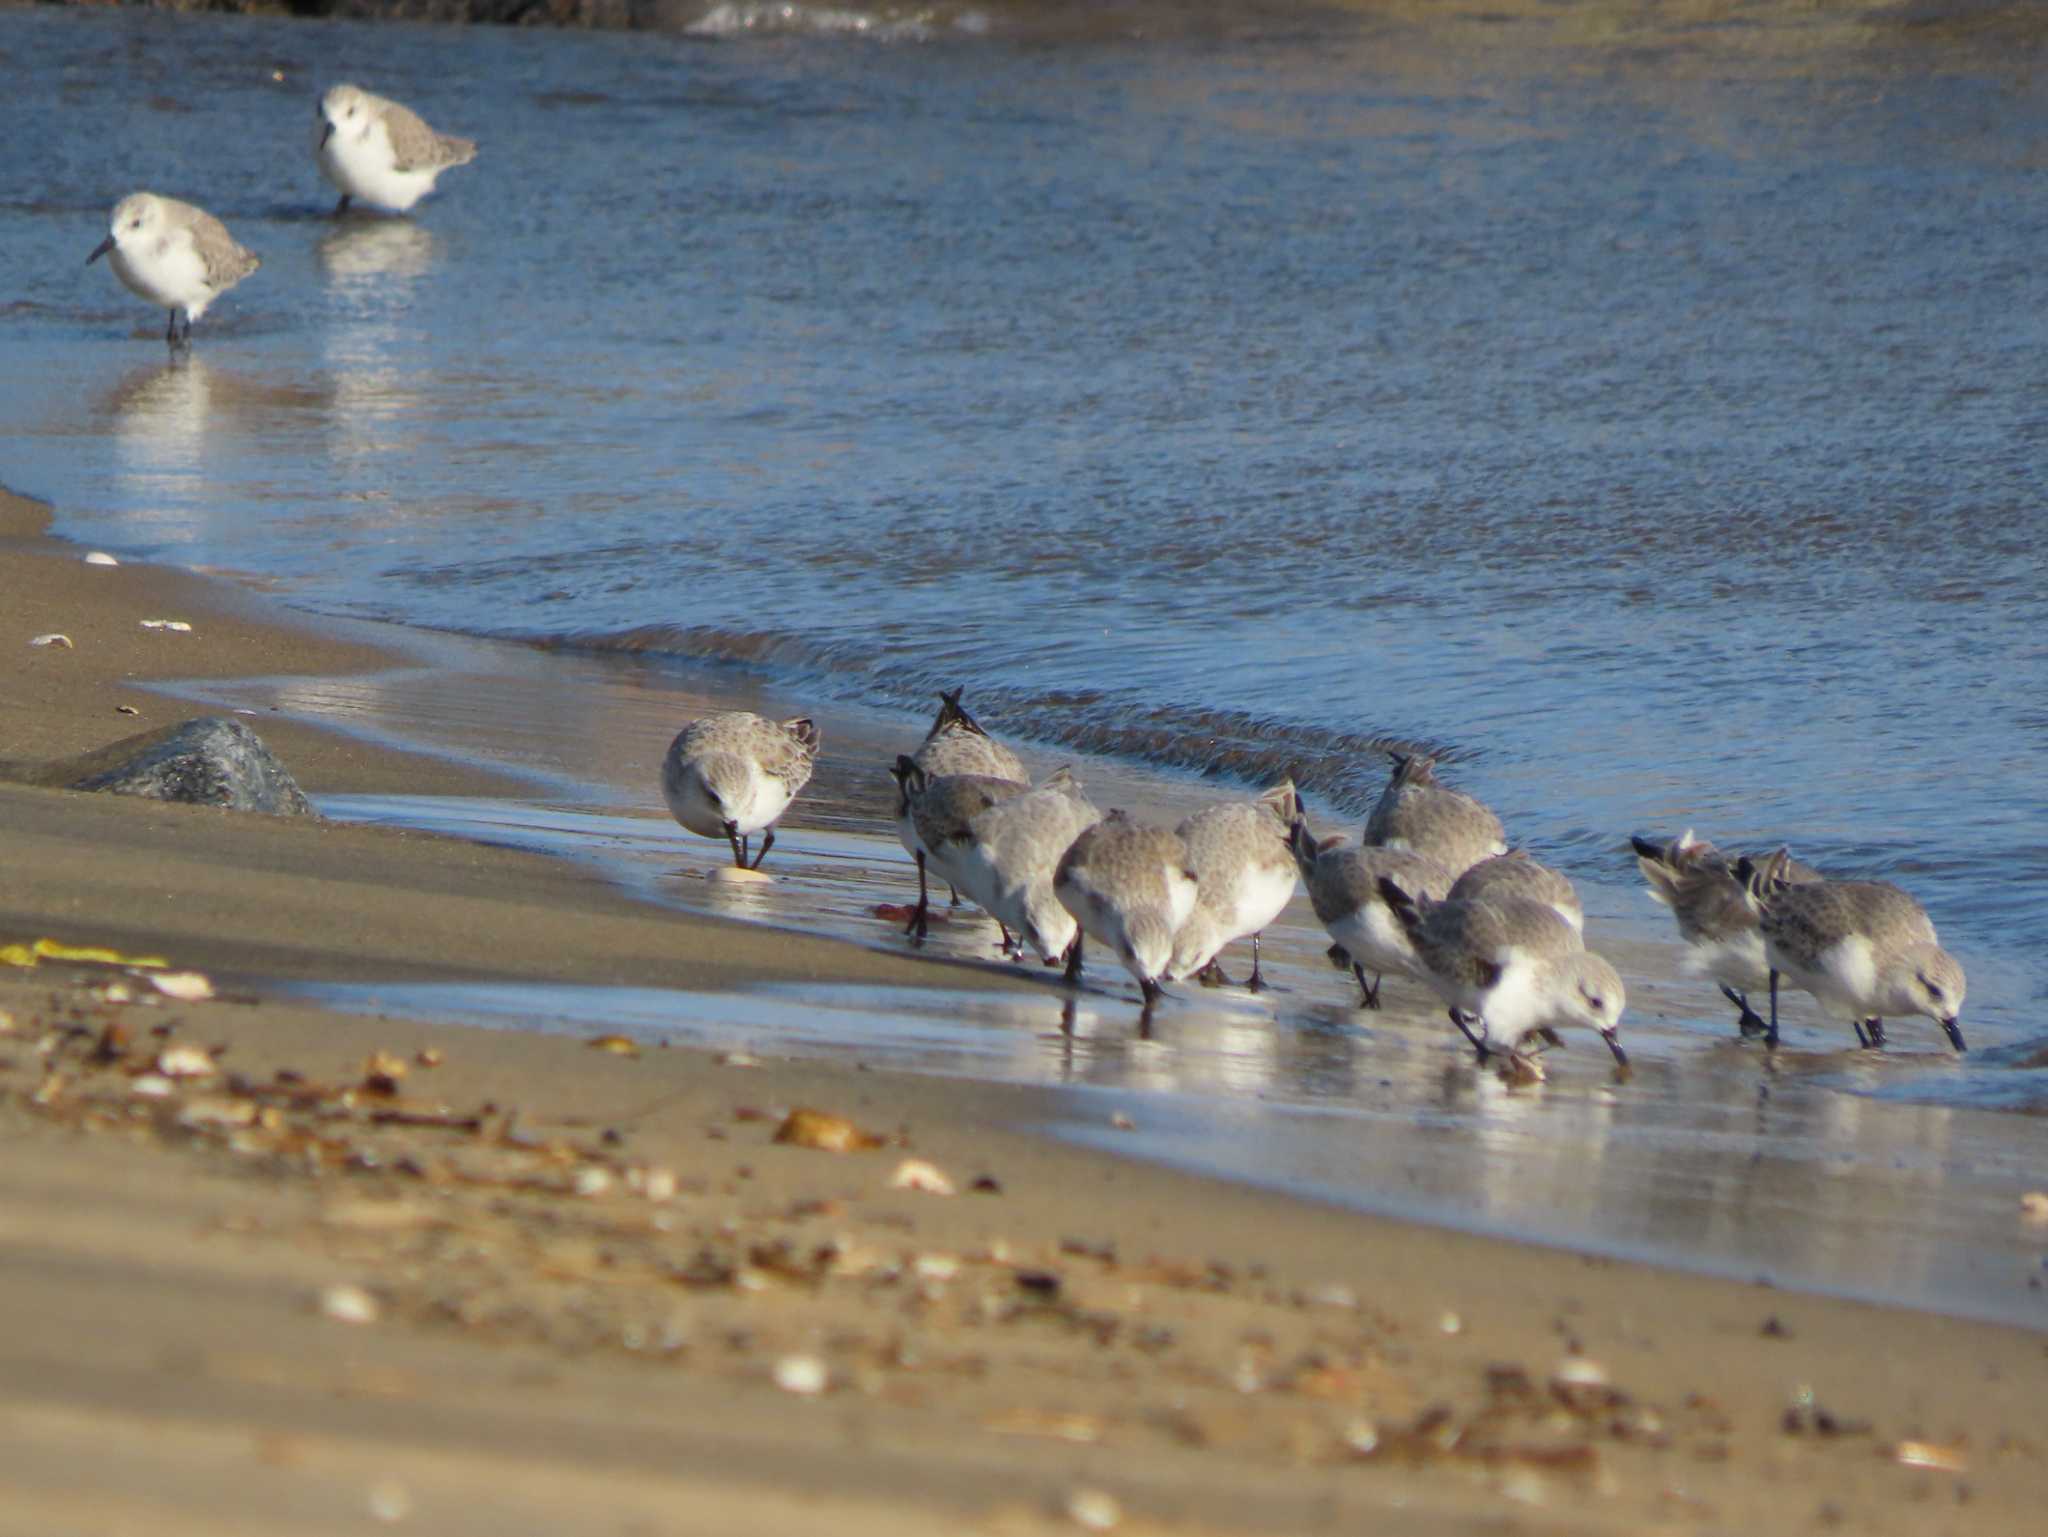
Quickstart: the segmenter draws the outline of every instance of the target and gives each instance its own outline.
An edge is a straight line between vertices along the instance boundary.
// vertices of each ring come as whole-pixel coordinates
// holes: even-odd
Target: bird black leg
[[[340,197],[333,211],[333,217],[339,219],[348,211],[351,201],[351,194],[343,193]]]
[[[772,826],[764,830],[763,843],[758,855],[753,859],[752,868],[758,870],[775,840],[774,830]]]
[[[1139,1021],[1141,1039],[1150,1039],[1150,1027],[1155,1006],[1158,1000],[1163,994],[1163,990],[1155,979],[1140,979],[1141,996],[1143,1000]]]
[[[1779,973],[1773,968],[1769,974],[1770,1008],[1770,1016],[1765,1035],[1765,1045],[1775,1048],[1779,1042],[1778,1007],[1778,993]]]
[[[957,908],[962,905],[956,889],[949,882],[949,907],[953,908]]]
[[[745,841],[739,837],[735,823],[729,821],[724,824],[724,831],[731,847],[735,865],[740,868],[747,868],[747,853]]]
[[[919,894],[918,901],[904,931],[906,935],[914,935],[921,940],[927,936],[928,890],[926,875],[926,855],[920,850],[914,855],[919,877]]]
[[[998,920],[1001,937],[1001,951],[1006,958],[1022,960],[1022,951],[1005,924]]]
[[[1196,975],[1195,980],[1204,987],[1218,987],[1234,985],[1222,969],[1218,960],[1213,957]]]
[[[1745,1038],[1764,1033],[1768,1028],[1767,1023],[1750,1005],[1746,994],[1722,983],[1721,990],[1728,1001],[1736,1005],[1740,1011],[1738,1026],[1741,1036]]]
[[[1492,1050],[1483,1036],[1474,1033],[1468,1021],[1469,1017],[1462,1011],[1454,1008],[1448,1011],[1452,1021],[1461,1031],[1474,1048],[1481,1063],[1487,1062]]]
[[[1266,986],[1260,968],[1260,935],[1255,932],[1252,938],[1253,968],[1246,984],[1247,989],[1254,993],[1262,991]]]
[[[1866,1048],[1873,1049],[1883,1048],[1886,1044],[1886,1038],[1881,1018],[1873,1017],[1860,1022],[1858,1028],[1859,1037]]]
[[[1068,949],[1063,976],[1065,981],[1071,984],[1078,984],[1082,973],[1084,936],[1078,928]]]
[[[1380,1008],[1379,987],[1381,976],[1376,974],[1372,982],[1368,984],[1362,965],[1354,962],[1351,967],[1363,992],[1363,1006],[1369,1009],[1376,1010]]]

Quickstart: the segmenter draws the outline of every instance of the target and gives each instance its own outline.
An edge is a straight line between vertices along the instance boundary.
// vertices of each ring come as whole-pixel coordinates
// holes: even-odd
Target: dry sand
[[[1013,1131],[1072,1113],[1054,1093],[678,1050],[608,1051],[570,1039],[341,1016],[291,1000],[279,979],[508,976],[705,989],[787,978],[910,985],[950,980],[943,965],[637,906],[581,869],[413,834],[254,817],[0,784],[0,942],[94,943],[208,972],[224,999],[176,1003],[119,966],[52,959],[0,966],[0,1306],[0,1531],[356,1531],[389,1523],[438,1532],[1045,1531],[1119,1518],[1121,1531],[2029,1531],[2048,1497],[2048,1339],[2022,1331],[1803,1296],[1356,1216],[1099,1156]],[[246,596],[174,571],[88,568],[20,502],[0,505],[0,756],[24,770],[189,713],[137,685],[152,677],[362,670],[378,657],[264,615]],[[433,758],[409,759],[275,721],[257,723],[309,788],[491,791],[491,777]],[[804,1105],[847,1117],[882,1145],[840,1153],[775,1142],[786,1112]],[[906,1159],[929,1161],[957,1194],[890,1188]],[[216,1073],[169,1080],[151,1069],[178,1045]],[[141,617],[186,618],[190,636],[139,630]],[[69,632],[74,650],[29,650],[45,630]]]

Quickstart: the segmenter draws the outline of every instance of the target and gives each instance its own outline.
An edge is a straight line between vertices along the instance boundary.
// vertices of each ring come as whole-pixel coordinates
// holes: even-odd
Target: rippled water
[[[1526,842],[1582,874],[1613,869],[1623,834],[1690,824],[1727,843],[1789,842],[1816,864],[1910,884],[1978,978],[1971,1010],[2036,1030],[2048,920],[2048,608],[2042,466],[2048,463],[2048,79],[1954,29],[1707,28],[1583,41],[1560,20],[1530,48],[1493,47],[1389,13],[1249,9],[1237,24],[1105,38],[999,7],[898,13],[880,29],[776,7],[720,7],[722,40],[35,11],[0,12],[14,102],[0,196],[14,276],[0,404],[4,480],[57,503],[62,530],[106,547],[249,574],[313,608],[581,648],[740,662],[800,695],[910,710],[955,682],[1010,732],[1170,766],[1298,776],[1319,814],[1357,816],[1384,772],[1383,740],[1436,746]],[[265,264],[200,322],[190,363],[167,367],[160,321],[84,261],[118,195],[143,184],[211,206]],[[483,145],[411,219],[330,221],[308,149],[316,90],[350,76]]]

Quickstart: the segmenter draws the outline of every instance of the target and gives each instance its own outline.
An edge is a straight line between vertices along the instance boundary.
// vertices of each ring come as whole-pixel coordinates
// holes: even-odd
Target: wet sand
[[[1120,1530],[1780,1530],[1812,1524],[1869,1532],[2023,1530],[2048,1490],[2039,1417],[2048,1357],[2040,1334],[1715,1280],[1362,1216],[1134,1163],[1028,1132],[1075,1116],[1074,1101],[1040,1086],[941,1080],[763,1052],[595,1049],[581,1039],[367,1017],[305,1005],[287,983],[507,978],[720,991],[766,980],[918,988],[957,983],[962,967],[648,906],[576,864],[389,828],[289,822],[0,785],[0,945],[48,937],[205,970],[224,998],[175,1004],[120,968],[52,959],[0,967],[1,1294],[17,1321],[5,1349],[5,1530],[330,1530],[401,1521],[433,1531],[835,1529],[1033,1532],[1121,1514]],[[363,672],[373,651],[269,616],[244,595],[174,571],[84,568],[77,549],[41,539],[38,508],[0,505],[0,643],[11,648],[0,757],[29,766],[191,713],[142,686],[150,678]],[[502,793],[496,775],[275,721],[257,724],[313,793]],[[773,1140],[793,1106],[843,1114],[882,1145],[837,1154]],[[159,1052],[201,1047],[219,1071],[156,1083]],[[957,1194],[890,1188],[906,1159],[929,1161]],[[1042,994],[1041,980],[976,968],[974,986]],[[142,617],[187,618],[191,636],[139,630]],[[73,651],[28,650],[44,630],[69,632]]]

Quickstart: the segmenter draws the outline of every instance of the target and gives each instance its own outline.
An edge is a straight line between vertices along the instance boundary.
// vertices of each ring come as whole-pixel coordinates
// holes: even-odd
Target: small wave
[[[997,684],[973,684],[968,692],[972,707],[1007,737],[1261,788],[1286,777],[1327,811],[1362,817],[1380,794],[1392,752],[1422,753],[1450,762],[1466,756],[1453,747],[1386,731],[1348,731],[1182,702],[1152,702],[1102,689],[1047,691]],[[543,650],[666,659],[682,664],[743,667],[839,700],[918,711],[962,679],[959,672],[920,665],[861,646],[813,642],[782,633],[735,631],[711,627],[644,626],[616,632],[585,632],[509,637]]]
[[[730,3],[712,5],[703,16],[683,29],[689,35],[714,38],[771,35],[818,37],[863,37],[895,42],[923,42],[942,35],[980,36],[990,30],[987,16],[978,10],[946,7],[884,7],[872,9],[830,5],[810,5],[783,0],[767,3]]]

